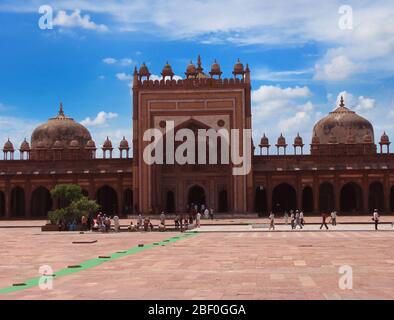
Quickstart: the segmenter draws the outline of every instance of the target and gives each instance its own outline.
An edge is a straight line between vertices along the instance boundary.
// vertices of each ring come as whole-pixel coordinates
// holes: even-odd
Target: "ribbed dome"
[[[297,146],[302,146],[303,144],[303,140],[301,136],[300,136],[298,132],[297,135],[294,140],[294,145]]]
[[[129,148],[129,144],[127,140],[125,138],[124,136],[120,143],[119,148],[122,149],[127,149]]]
[[[94,141],[93,140],[89,140],[87,143],[85,148],[90,149],[96,149],[96,145]]]
[[[262,139],[261,137],[260,146],[261,147],[265,147],[269,146],[269,140],[266,136],[264,132]]]
[[[221,69],[219,63],[218,64],[215,58],[213,65],[212,63],[210,74],[213,75],[220,75],[222,74]]]
[[[26,139],[26,137],[23,142],[22,142],[20,147],[20,151],[24,152],[26,151],[30,151],[30,146]]]
[[[353,111],[345,107],[343,98],[341,98],[340,106],[316,123],[313,130],[314,134],[319,138],[321,144],[333,143],[334,142],[329,142],[331,135],[334,135],[337,141],[334,143],[346,143],[350,131],[354,139],[354,143],[359,144],[363,143],[366,133],[370,135],[374,142],[374,133],[372,124],[364,118],[358,115]]]
[[[315,133],[312,139],[312,144],[316,144],[314,145],[319,144],[320,144],[320,138],[315,134],[317,133]]]
[[[388,144],[390,143],[388,135],[387,135],[385,131],[381,137],[380,142],[380,144]]]
[[[169,76],[173,76],[174,74],[172,70],[172,69],[171,65],[167,62],[162,71],[162,76],[164,77]]]
[[[139,74],[142,78],[142,76],[148,76],[146,77],[150,76],[150,74],[148,68],[145,63],[145,61],[141,66],[139,70]]]
[[[112,149],[113,147],[112,148],[112,143],[110,139],[109,141],[108,135],[103,145],[103,149]]]
[[[244,67],[242,63],[240,61],[238,57],[237,63],[234,65],[234,69],[233,73],[244,73]]]
[[[54,118],[49,119],[47,122],[37,127],[33,132],[31,138],[31,143],[32,149],[39,148],[52,148],[57,140],[62,142],[64,146],[69,146],[71,141],[74,140],[78,141],[80,146],[85,146],[88,141],[91,140],[91,136],[88,130],[82,125],[76,122],[71,118],[64,115],[62,104],[61,103],[58,115]]]
[[[195,66],[192,62],[191,60],[190,62],[187,66],[185,74],[188,75],[196,75],[197,73],[196,67]]]
[[[10,140],[9,138],[5,143],[3,149],[5,151],[14,151],[14,147],[11,141]]]
[[[286,146],[286,141],[281,132],[280,136],[277,141],[277,146]]]

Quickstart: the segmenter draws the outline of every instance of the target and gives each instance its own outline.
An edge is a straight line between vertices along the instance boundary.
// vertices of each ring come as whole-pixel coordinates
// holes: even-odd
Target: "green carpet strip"
[[[12,286],[0,289],[0,294],[5,294],[19,291],[34,287],[39,285],[40,281],[45,277],[49,278],[53,278],[55,284],[55,279],[86,270],[100,265],[106,262],[118,259],[122,257],[138,253],[142,251],[161,246],[166,246],[177,241],[188,238],[194,235],[197,235],[197,232],[187,232],[174,237],[150,244],[145,244],[142,246],[139,245],[130,249],[123,251],[118,251],[112,254],[84,261],[78,265],[69,266],[66,268],[56,271],[53,275],[49,276],[42,276],[30,279],[25,281],[25,282],[12,285]]]

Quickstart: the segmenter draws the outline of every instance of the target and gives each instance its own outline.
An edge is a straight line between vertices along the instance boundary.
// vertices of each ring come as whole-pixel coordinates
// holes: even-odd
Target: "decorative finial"
[[[201,65],[201,58],[199,53],[197,60],[197,69],[198,73],[202,73],[203,69]]]
[[[60,102],[59,112],[59,116],[60,115],[64,116],[64,114],[62,102]]]
[[[344,101],[343,95],[342,97],[341,95],[340,103],[340,107],[344,107],[345,106]]]
[[[137,73],[137,66],[135,66],[134,69],[134,75],[138,74]]]

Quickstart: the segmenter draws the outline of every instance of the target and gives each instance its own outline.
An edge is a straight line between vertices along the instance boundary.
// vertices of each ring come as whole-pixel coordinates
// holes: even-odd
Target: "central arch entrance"
[[[351,182],[349,183],[348,183],[342,188],[340,196],[340,207],[342,212],[350,213],[354,213],[362,211],[362,191],[360,186],[355,183]]]
[[[189,189],[188,196],[188,204],[191,205],[192,203],[196,205],[201,206],[202,204],[206,205],[206,200],[205,191],[202,187],[198,185],[194,185]]]
[[[272,198],[272,202],[274,209],[275,207],[274,211],[279,212],[289,211],[292,210],[296,210],[297,208],[296,192],[294,188],[290,185],[286,183],[282,183],[274,188]]]
[[[108,186],[104,186],[97,190],[97,202],[100,206],[103,213],[108,215],[112,215],[117,214],[118,210],[117,205],[117,194],[115,190],[112,187]]]

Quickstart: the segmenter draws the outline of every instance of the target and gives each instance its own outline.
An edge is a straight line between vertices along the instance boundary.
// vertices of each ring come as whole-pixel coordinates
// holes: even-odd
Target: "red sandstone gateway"
[[[57,207],[57,203],[52,203],[49,190],[59,183],[75,183],[80,185],[86,195],[97,200],[104,212],[123,216],[137,211],[159,213],[163,210],[183,213],[191,203],[204,204],[216,212],[243,213],[253,212],[267,213],[274,209],[280,211],[300,209],[307,213],[335,210],[342,214],[369,213],[375,208],[386,213],[394,211],[394,157],[389,152],[390,140],[385,132],[381,137],[377,154],[372,123],[346,108],[343,98],[338,107],[314,125],[309,155],[303,153],[304,143],[300,134],[293,139],[294,154],[288,154],[286,137],[281,134],[276,143],[276,155],[269,155],[270,139],[264,134],[259,145],[261,155],[252,155],[252,171],[247,175],[236,176],[232,174],[233,164],[176,164],[148,165],[143,160],[143,150],[149,142],[142,139],[144,131],[153,127],[165,133],[166,120],[174,121],[174,132],[186,127],[196,133],[200,129],[251,129],[251,98],[250,69],[238,60],[234,66],[231,78],[222,78],[222,71],[217,60],[212,64],[210,72],[206,75],[199,56],[196,65],[191,62],[186,69],[186,79],[174,80],[174,73],[170,64],[165,65],[162,72],[162,80],[151,80],[148,68],[145,64],[134,70],[133,89],[133,125],[132,158],[129,158],[129,142],[125,139],[119,142],[120,158],[114,158],[112,141],[107,137],[102,146],[103,158],[96,158],[96,144],[86,128],[65,115],[61,104],[58,115],[34,130],[30,143],[25,139],[19,149],[20,159],[14,159],[15,148],[10,139],[3,145],[4,158],[0,163],[0,218],[29,218],[46,216],[49,210]]]

